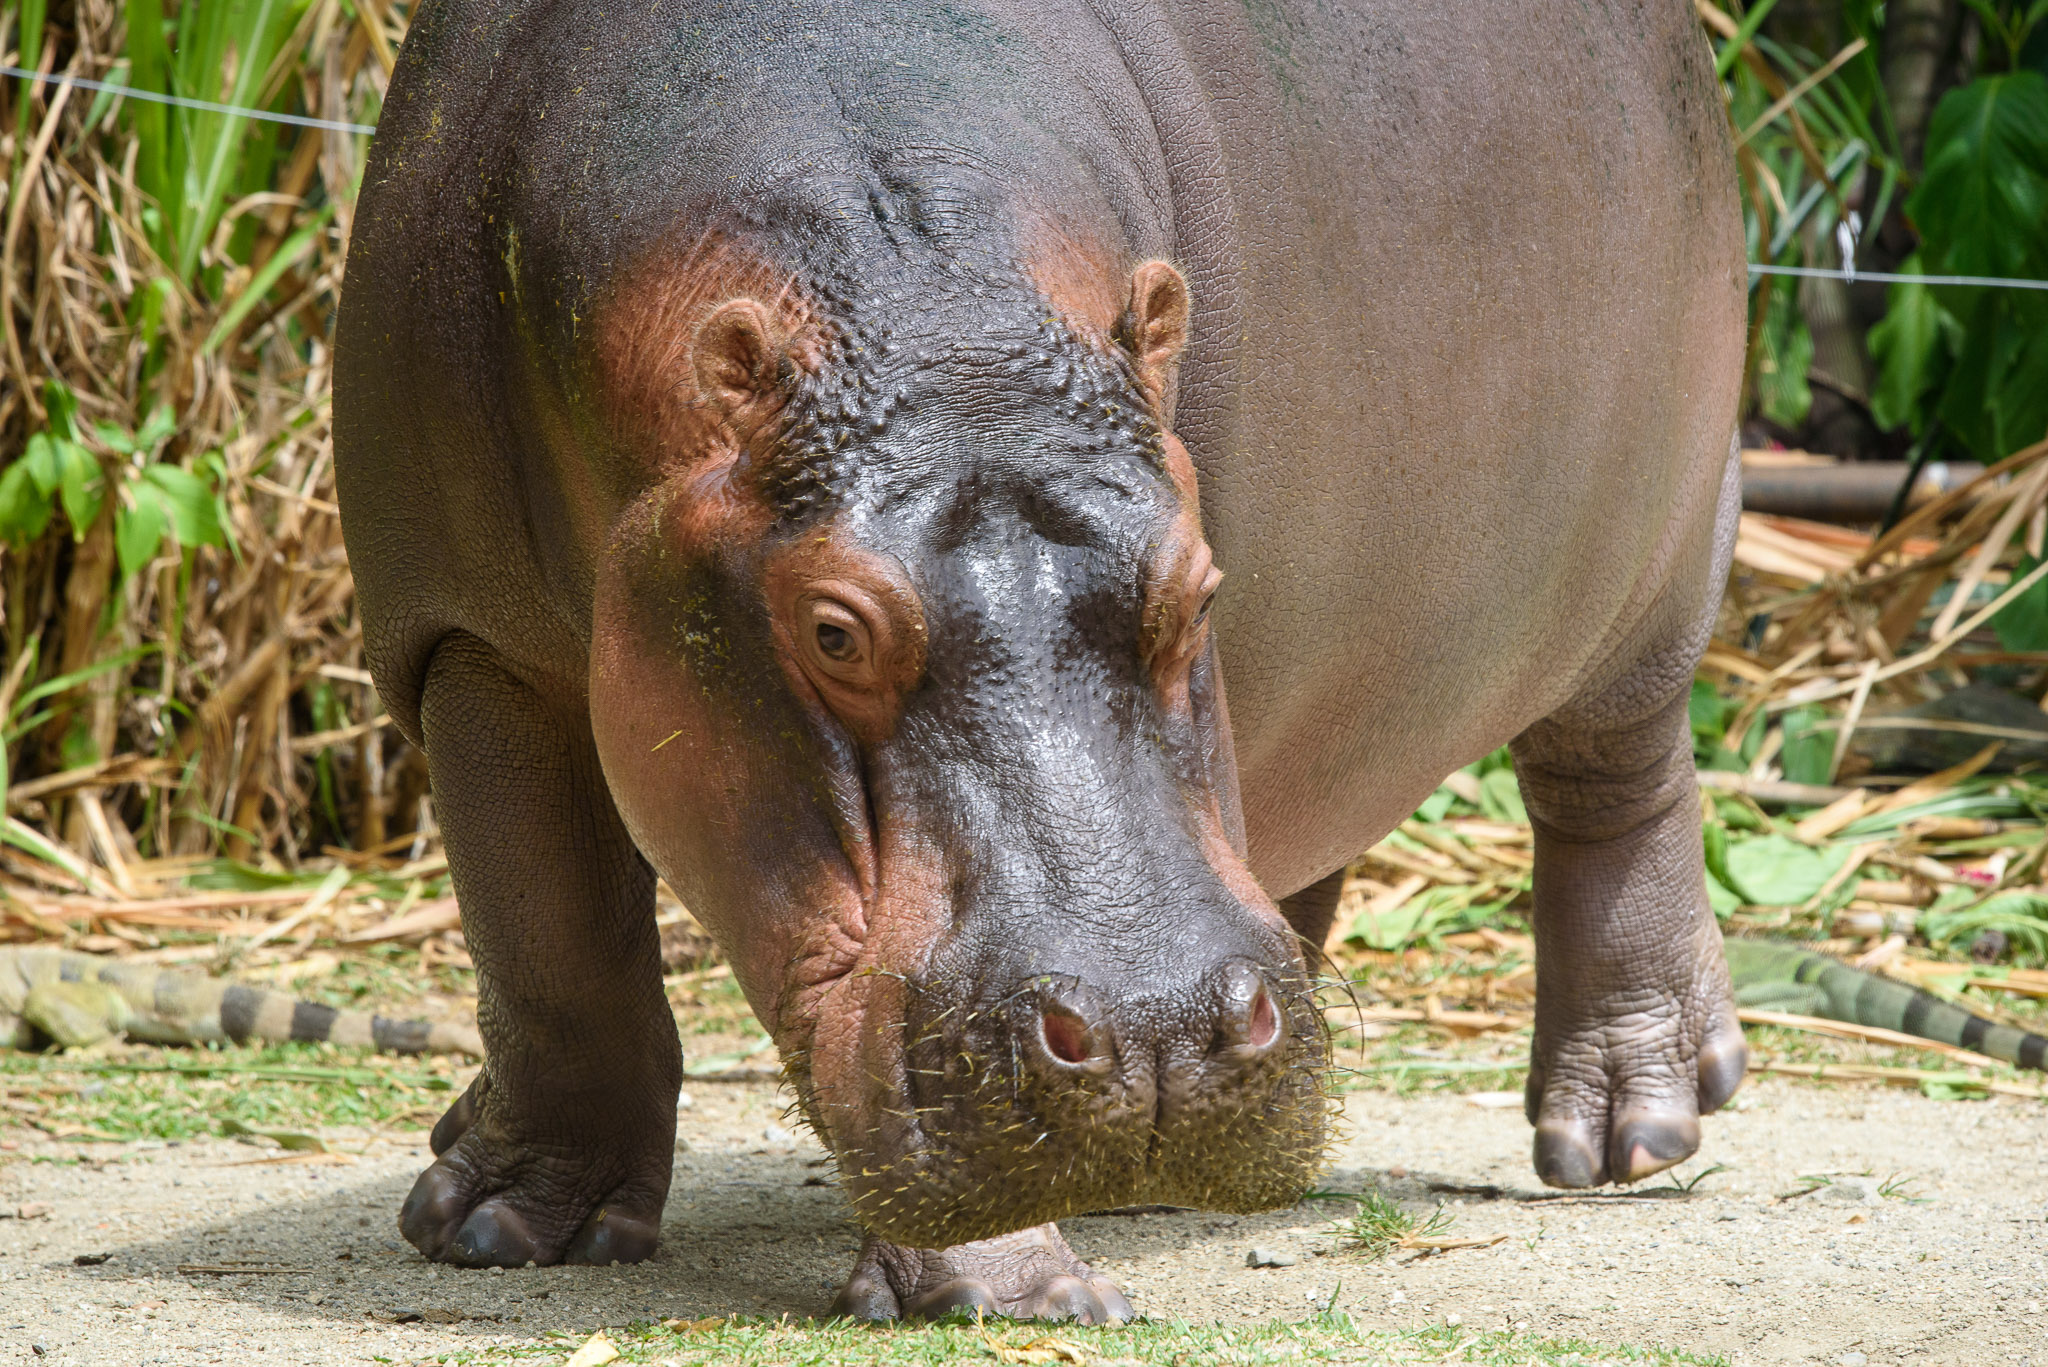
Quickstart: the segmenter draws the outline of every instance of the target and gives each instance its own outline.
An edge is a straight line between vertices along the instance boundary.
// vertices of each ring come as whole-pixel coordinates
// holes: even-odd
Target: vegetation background
[[[185,861],[222,858],[287,874],[334,853],[420,855],[434,829],[423,761],[385,721],[367,673],[332,492],[329,399],[332,328],[366,135],[256,120],[9,76],[0,78],[0,618],[5,860],[14,875],[125,895]],[[1699,19],[1725,83],[1755,261],[2048,279],[2048,0],[1698,0]],[[1856,458],[1909,455],[1998,461],[2048,432],[2048,292],[1766,277],[1753,288],[1745,444],[1782,443]],[[373,125],[407,20],[405,0],[9,0],[0,10],[0,50],[7,65],[224,104]]]

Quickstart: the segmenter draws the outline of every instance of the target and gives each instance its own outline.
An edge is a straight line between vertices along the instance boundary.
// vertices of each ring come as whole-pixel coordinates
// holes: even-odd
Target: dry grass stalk
[[[363,139],[346,133],[243,123],[245,158],[275,139],[277,158],[266,184],[229,194],[187,274],[161,250],[160,207],[144,193],[137,161],[147,137],[129,110],[75,87],[0,81],[0,194],[1,470],[23,460],[32,437],[61,434],[47,395],[58,391],[76,402],[75,434],[103,494],[96,515],[75,534],[64,507],[37,533],[0,547],[0,619],[8,666],[0,713],[7,726],[8,810],[90,868],[72,881],[119,905],[135,898],[134,867],[157,855],[218,854],[289,870],[325,847],[378,848],[400,835],[431,837],[422,762],[389,726],[367,681],[333,492],[330,414],[331,332]],[[261,97],[325,117],[373,120],[405,21],[401,7],[312,0],[265,69]],[[116,562],[116,533],[146,464],[190,472],[212,490],[225,544],[163,546],[126,574]],[[124,8],[112,0],[81,0],[33,34],[22,34],[18,6],[0,17],[0,58],[88,78],[124,80]],[[171,419],[159,442],[132,454],[121,447],[163,407]],[[81,671],[91,675],[25,709],[16,704],[40,685]],[[175,24],[198,12],[168,5]]]

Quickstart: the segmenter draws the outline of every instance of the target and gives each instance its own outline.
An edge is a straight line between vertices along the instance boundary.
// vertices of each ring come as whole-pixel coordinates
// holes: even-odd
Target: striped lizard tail
[[[1723,940],[1739,1006],[1788,1011],[1896,1031],[1971,1050],[2025,1068],[2048,1071],[2048,1037],[1991,1021],[1922,990],[1850,967],[1832,958],[1786,945],[1730,937]]]
[[[0,948],[0,1028],[0,1046],[40,1032],[68,1045],[120,1034],[139,1040],[176,1045],[217,1041],[323,1041],[398,1054],[460,1053],[481,1057],[481,1040],[473,1025],[392,1019],[297,1000],[286,994],[210,978],[201,974],[134,965],[54,948]]]

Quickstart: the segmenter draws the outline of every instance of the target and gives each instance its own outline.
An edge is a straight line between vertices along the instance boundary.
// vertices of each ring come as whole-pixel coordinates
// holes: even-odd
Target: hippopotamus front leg
[[[421,728],[467,942],[478,966],[485,1068],[432,1134],[437,1160],[417,1181],[399,1216],[402,1231],[428,1258],[472,1266],[637,1261],[652,1253],[670,1180],[681,1063],[677,1032],[661,984],[651,869],[630,841],[605,784],[587,723],[572,698],[551,704],[479,640],[457,634],[438,646],[425,681]]]
[[[1707,901],[1687,702],[1697,642],[1658,651],[1588,697],[1527,729],[1512,747],[1535,833],[1535,933],[1539,978],[1535,1038],[1526,1092],[1537,1173],[1548,1185],[1571,1188],[1637,1180],[1685,1159],[1700,1144],[1698,1117],[1723,1105],[1740,1083],[1746,1059],[1716,921]]]

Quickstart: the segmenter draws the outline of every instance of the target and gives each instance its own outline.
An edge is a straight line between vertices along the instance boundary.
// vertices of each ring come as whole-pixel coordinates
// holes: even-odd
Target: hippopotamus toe
[[[1691,1157],[1701,1143],[1700,1117],[1723,1105],[1739,1085],[1747,1058],[1739,1027],[1725,1001],[1714,1001],[1709,990],[1678,999],[1667,1012],[1643,1013],[1606,1012],[1591,1005],[1570,1023],[1553,1021],[1538,1045],[1527,1083],[1527,1111],[1535,1126],[1534,1167],[1546,1185],[1570,1189],[1638,1181]]]
[[[560,1153],[562,1146],[520,1142],[497,1134],[496,1127],[482,1122],[489,1098],[478,1079],[436,1124],[430,1141],[438,1159],[415,1181],[398,1218],[402,1234],[431,1260],[469,1267],[565,1263],[593,1265],[643,1261],[655,1249],[668,1174],[666,1163],[648,1159],[646,1175],[620,1184],[605,1177],[634,1166],[605,1144],[579,1143],[573,1168],[561,1158],[538,1159],[537,1152]]]
[[[1091,1325],[1129,1320],[1135,1313],[1120,1289],[1077,1258],[1053,1224],[1047,1224],[1000,1237],[941,1249],[909,1249],[870,1236],[852,1275],[835,1302],[833,1313],[862,1319],[929,1318],[959,1310],[1020,1319],[1072,1320]]]

